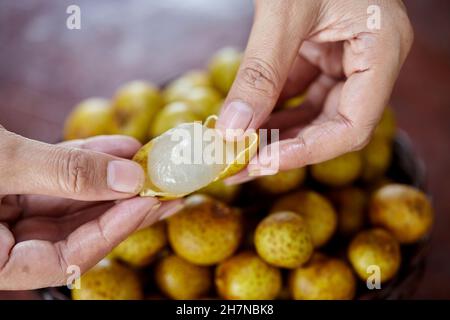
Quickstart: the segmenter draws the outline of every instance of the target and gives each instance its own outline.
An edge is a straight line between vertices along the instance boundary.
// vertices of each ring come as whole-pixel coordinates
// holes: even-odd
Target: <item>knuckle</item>
[[[262,95],[271,98],[276,97],[280,89],[278,84],[280,78],[276,69],[271,63],[268,63],[263,60],[259,58],[249,58],[246,62],[241,71],[239,76],[241,81],[238,81],[244,88],[241,89],[249,89]]]
[[[62,188],[70,193],[79,194],[88,191],[91,186],[92,178],[92,172],[94,172],[94,165],[89,157],[85,153],[80,150],[70,149],[68,153],[59,158],[59,182],[62,186]]]

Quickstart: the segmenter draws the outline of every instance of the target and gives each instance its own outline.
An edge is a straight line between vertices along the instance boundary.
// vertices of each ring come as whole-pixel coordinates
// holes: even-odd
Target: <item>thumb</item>
[[[38,194],[90,201],[120,199],[130,197],[138,193],[143,184],[144,178],[144,173],[141,167],[135,162],[98,152],[59,145],[52,145],[28,139],[7,131],[0,126],[0,194]]]
[[[255,1],[255,16],[253,25],[246,50],[239,70],[221,111],[216,127],[225,134],[227,129],[257,129],[263,123],[274,107],[282,90],[290,69],[298,53],[302,40],[309,31],[312,19],[311,14],[315,1]]]

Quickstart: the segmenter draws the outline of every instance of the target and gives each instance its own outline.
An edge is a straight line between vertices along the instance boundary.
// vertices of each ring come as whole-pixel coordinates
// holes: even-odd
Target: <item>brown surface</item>
[[[52,142],[59,139],[64,118],[76,102],[91,95],[110,96],[118,85],[132,79],[143,78],[162,83],[185,70],[201,66],[215,50],[225,45],[244,47],[252,19],[251,1],[235,0],[182,0],[147,1],[143,0],[123,1],[116,0],[100,1],[77,0],[82,12],[82,30],[69,30],[65,28],[65,8],[74,1],[28,0],[24,1],[4,0],[0,2],[0,123],[10,130],[31,138]],[[399,125],[410,134],[419,155],[423,158],[428,169],[429,190],[433,196],[437,217],[427,271],[415,298],[450,298],[450,225],[449,174],[446,168],[450,162],[449,144],[450,132],[450,43],[448,37],[450,30],[450,2],[446,0],[407,0],[407,4],[416,33],[414,48],[402,72],[392,99],[398,118]],[[33,293],[0,293],[0,298],[34,298]]]

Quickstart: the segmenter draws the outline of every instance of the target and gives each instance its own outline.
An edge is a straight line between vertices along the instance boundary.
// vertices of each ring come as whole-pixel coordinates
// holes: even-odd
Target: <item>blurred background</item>
[[[0,0],[0,124],[12,131],[30,138],[51,142],[59,142],[64,120],[73,106],[82,99],[92,96],[110,97],[118,86],[130,80],[143,79],[162,84],[189,69],[203,67],[210,56],[219,48],[232,45],[243,49],[252,23],[253,8],[251,0],[130,0],[126,1],[114,0],[58,0]],[[415,42],[411,53],[401,73],[392,97],[392,104],[397,116],[399,127],[408,133],[412,140],[417,154],[423,159],[427,169],[428,191],[432,196],[437,216],[425,274],[413,297],[421,299],[450,299],[450,193],[449,153],[450,129],[450,0],[406,0],[406,5],[415,30]],[[66,7],[72,4],[81,6],[81,30],[67,30],[66,25]],[[0,293],[0,298],[39,298],[34,292]]]

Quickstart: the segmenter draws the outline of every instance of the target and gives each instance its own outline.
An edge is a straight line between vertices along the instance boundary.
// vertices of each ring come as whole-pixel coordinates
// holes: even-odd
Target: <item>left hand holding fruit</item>
[[[139,165],[129,160],[141,145],[135,139],[122,136],[101,136],[84,140],[74,140],[58,145],[51,145],[27,139],[9,132],[0,125],[0,290],[19,290],[61,285],[65,284],[68,276],[68,266],[75,265],[83,272],[92,267],[130,234],[138,229],[149,225],[159,220],[163,214],[169,215],[171,210],[178,206],[178,202],[169,202],[160,207],[160,202],[154,198],[136,198],[144,180],[144,173]],[[121,200],[114,202],[104,200]]]

